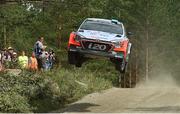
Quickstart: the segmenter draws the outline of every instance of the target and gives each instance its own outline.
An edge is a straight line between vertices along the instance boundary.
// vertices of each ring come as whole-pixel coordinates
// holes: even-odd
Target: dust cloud
[[[176,78],[171,75],[173,74],[166,72],[161,72],[157,73],[157,75],[150,76],[150,77],[147,81],[141,82],[137,85],[137,88],[147,88],[145,87],[150,88],[179,88],[179,86],[177,82],[178,82]]]

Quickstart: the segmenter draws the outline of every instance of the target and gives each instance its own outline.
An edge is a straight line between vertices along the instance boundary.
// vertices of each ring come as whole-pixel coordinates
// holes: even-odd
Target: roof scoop
[[[123,36],[119,34],[117,35],[115,36],[117,37],[121,37]]]

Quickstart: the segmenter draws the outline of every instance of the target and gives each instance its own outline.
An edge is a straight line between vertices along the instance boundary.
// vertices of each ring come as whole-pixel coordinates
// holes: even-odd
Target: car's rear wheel
[[[132,73],[132,68],[131,70],[132,66],[130,69],[129,65],[128,68],[126,72],[124,73],[120,73],[119,76],[119,86],[122,88],[134,88],[135,87],[137,82],[135,81],[137,81],[136,76],[136,75]]]
[[[122,88],[134,88],[136,85],[137,81],[137,77],[135,73],[133,72],[135,72],[134,69],[135,71],[134,64],[132,61],[132,59],[130,55],[129,62],[127,63],[126,61],[126,69],[124,73],[121,73],[120,71],[119,78],[119,86]]]

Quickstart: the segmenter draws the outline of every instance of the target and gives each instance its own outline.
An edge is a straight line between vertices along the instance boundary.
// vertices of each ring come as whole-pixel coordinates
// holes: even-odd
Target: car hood
[[[123,36],[117,34],[105,32],[99,31],[87,30],[83,30],[83,32],[79,32],[77,33],[84,37],[90,39],[95,39],[105,41],[119,41],[123,39]]]

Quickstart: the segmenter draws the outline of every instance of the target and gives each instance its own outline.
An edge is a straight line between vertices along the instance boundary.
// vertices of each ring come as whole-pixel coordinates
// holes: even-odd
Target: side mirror
[[[73,31],[77,31],[78,30],[78,26],[77,25],[73,25]]]
[[[72,27],[77,29],[79,26],[77,25],[72,25],[74,26]]]
[[[127,36],[130,36],[134,35],[132,32],[127,32]]]

